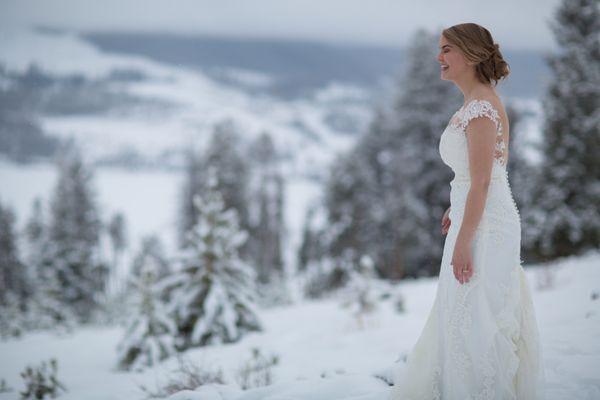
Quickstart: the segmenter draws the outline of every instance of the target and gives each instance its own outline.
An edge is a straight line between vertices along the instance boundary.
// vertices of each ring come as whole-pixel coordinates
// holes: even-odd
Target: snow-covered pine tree
[[[400,83],[400,89],[393,106],[395,122],[391,122],[391,135],[395,138],[392,159],[387,167],[397,172],[391,180],[392,187],[396,189],[387,191],[392,197],[386,200],[386,208],[393,210],[390,219],[397,226],[403,262],[403,274],[414,275],[420,274],[437,275],[440,266],[444,237],[440,234],[439,223],[445,210],[449,205],[449,182],[453,176],[449,167],[443,164],[438,151],[440,135],[447,125],[451,116],[461,106],[461,95],[451,83],[440,79],[439,65],[436,59],[439,36],[424,30],[419,30],[413,35],[408,53],[408,67],[404,76]]]
[[[20,302],[24,302],[26,299],[30,290],[26,272],[26,267],[21,261],[17,244],[17,235],[15,228],[16,217],[12,209],[0,203],[0,304],[5,303],[5,296],[11,292],[16,295]]]
[[[347,281],[348,275],[344,265],[358,265],[360,255],[365,253],[370,248],[377,247],[376,252],[379,248],[377,238],[377,217],[373,214],[381,210],[374,203],[378,195],[375,175],[375,171],[369,166],[360,147],[352,149],[349,154],[344,154],[337,157],[333,164],[327,181],[324,204],[327,211],[327,223],[324,229],[328,232],[322,236],[325,240],[328,253],[326,257],[332,258],[335,266],[330,277],[325,279],[330,289],[334,289],[343,286]],[[347,259],[354,256],[352,260]]]
[[[15,229],[15,216],[13,211],[8,207],[0,203],[0,337],[18,336],[23,333],[25,322],[23,318],[30,290],[25,268],[25,265],[21,262],[17,245],[17,239]]]
[[[132,263],[131,272],[135,280],[141,277],[144,270],[148,268],[148,265],[151,265],[157,280],[160,280],[165,277],[171,272],[170,267],[164,248],[163,243],[157,235],[148,235],[142,238],[140,250],[134,258]]]
[[[383,199],[392,196],[386,196],[384,191],[392,189],[390,177],[395,173],[388,167],[394,147],[392,143],[393,139],[383,127],[388,122],[385,107],[377,109],[368,131],[349,152],[338,155],[332,164],[325,185],[324,197],[321,204],[314,204],[312,210],[306,216],[304,236],[299,255],[299,267],[302,277],[305,295],[313,298],[323,296],[327,292],[341,287],[345,285],[354,266],[359,264],[361,254],[372,252],[383,267],[380,273],[391,278],[398,255],[394,250],[398,247],[395,235],[396,224],[390,218],[390,209],[384,207]]]
[[[543,102],[545,117],[543,129],[542,149],[543,159],[538,180],[534,192],[535,208],[527,235],[533,237],[532,248],[540,259],[547,260],[580,253],[587,250],[600,247],[600,171],[600,68],[600,3],[596,0],[563,0],[550,24],[560,50],[548,59],[553,75]]]
[[[323,238],[325,233],[322,228],[324,217],[324,212],[323,208],[317,201],[308,206],[304,220],[304,224],[301,244],[298,251],[297,262],[297,273],[303,273],[311,262],[325,257],[327,253],[327,247]]]
[[[195,154],[193,150],[189,150],[187,158],[186,177],[182,195],[182,211],[180,219],[180,243],[182,247],[186,245],[187,232],[195,225],[198,215],[194,202],[194,197],[204,191],[207,179],[206,172],[210,167],[214,167],[217,173],[219,189],[226,207],[235,209],[239,216],[240,227],[245,230],[250,231],[248,216],[248,190],[247,186],[250,171],[247,163],[242,154],[241,147],[242,140],[232,119],[225,119],[215,125],[208,147],[201,155]],[[240,250],[243,256],[249,255],[249,243],[247,242]]]
[[[31,216],[25,227],[25,233],[27,240],[27,262],[30,273],[29,277],[32,288],[32,294],[27,304],[27,329],[70,329],[75,319],[69,308],[62,303],[62,289],[54,270],[50,267],[53,261],[48,238],[48,228],[44,218],[41,199],[37,198],[33,200]]]
[[[167,291],[171,309],[178,328],[176,346],[180,351],[193,347],[238,341],[246,332],[263,330],[254,305],[255,297],[254,279],[256,275],[252,268],[239,258],[238,250],[247,238],[247,233],[239,228],[237,213],[234,208],[226,209],[220,193],[216,170],[210,168],[208,172],[208,181],[202,196],[196,196],[194,200],[198,215],[197,223],[188,234],[187,246],[181,250],[180,267],[173,275],[165,279],[165,287]]]
[[[252,228],[252,257],[257,269],[258,281],[262,284],[267,284],[274,280],[280,281],[284,275],[284,268],[282,246],[285,230],[283,217],[284,213],[284,184],[277,160],[277,153],[272,138],[267,132],[263,132],[252,146],[251,150],[253,165],[252,173],[254,177],[252,186],[250,221]]]
[[[440,232],[439,221],[449,203],[449,182],[453,173],[441,160],[438,149],[440,136],[451,116],[461,105],[460,96],[451,83],[439,79],[439,66],[436,60],[438,37],[424,30],[419,30],[414,35],[408,53],[408,66],[404,76],[400,79],[392,103],[379,106],[366,134],[360,139],[351,151],[333,164],[331,176],[327,185],[325,203],[328,214],[328,229],[332,239],[329,250],[330,256],[337,257],[352,248],[354,255],[371,254],[380,274],[388,278],[399,278],[407,275],[434,274],[438,272],[443,246],[443,237]]]
[[[58,293],[64,306],[70,308],[78,318],[79,322],[89,322],[98,308],[99,295],[104,291],[108,268],[100,258],[99,250],[100,224],[96,202],[92,187],[92,172],[83,162],[78,149],[72,145],[67,145],[60,154],[58,161],[58,181],[51,200],[51,218],[48,231],[49,249],[48,263],[44,263],[43,275],[59,285]]]
[[[169,313],[164,298],[164,289],[161,283],[161,278],[165,276],[164,266],[158,258],[143,256],[137,258],[137,270],[130,281],[132,287],[128,290],[133,290],[135,294],[137,312],[129,323],[124,337],[117,346],[118,356],[118,368],[126,370],[140,370],[157,364],[161,361],[176,353],[174,342],[177,333],[177,329],[174,319]]]
[[[186,246],[187,234],[196,222],[198,217],[196,208],[193,201],[194,197],[202,192],[204,177],[204,166],[202,162],[200,154],[190,146],[185,150],[185,165],[184,180],[180,197],[180,209],[178,217],[178,242],[180,247]]]

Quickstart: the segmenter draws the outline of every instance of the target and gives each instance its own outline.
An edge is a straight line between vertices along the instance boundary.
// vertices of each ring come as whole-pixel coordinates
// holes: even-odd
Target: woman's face
[[[441,79],[455,81],[457,77],[459,77],[466,73],[469,69],[471,67],[460,50],[446,39],[442,34],[439,41],[439,47],[438,62],[440,63],[441,73]]]

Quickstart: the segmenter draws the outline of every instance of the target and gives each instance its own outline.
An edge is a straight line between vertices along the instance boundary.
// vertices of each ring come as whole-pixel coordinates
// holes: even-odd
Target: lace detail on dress
[[[506,145],[504,140],[502,123],[501,123],[498,111],[495,109],[489,101],[485,100],[474,99],[457,111],[451,120],[450,125],[461,132],[466,132],[466,128],[472,119],[480,117],[486,117],[493,121],[496,127],[496,133],[497,133],[494,153],[494,157],[501,165],[506,166]]]

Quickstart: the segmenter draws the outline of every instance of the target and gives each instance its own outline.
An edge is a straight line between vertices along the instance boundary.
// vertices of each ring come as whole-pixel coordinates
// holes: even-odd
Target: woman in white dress
[[[535,400],[543,398],[544,375],[538,338],[538,330],[529,288],[520,260],[521,231],[519,214],[510,189],[506,167],[508,159],[509,121],[494,87],[498,81],[508,75],[509,69],[489,31],[477,24],[467,23],[444,29],[440,37],[438,62],[441,66],[441,79],[453,81],[464,95],[464,104],[453,116],[440,138],[439,149],[442,160],[454,171],[454,178],[451,182],[450,206],[442,219],[442,231],[446,236],[435,301],[422,333],[409,355],[406,364],[399,361],[394,365],[394,381],[389,400],[477,400],[484,399],[507,400]]]

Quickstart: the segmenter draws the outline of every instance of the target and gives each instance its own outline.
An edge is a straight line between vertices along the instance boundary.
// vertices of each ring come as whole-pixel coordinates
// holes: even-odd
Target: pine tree
[[[305,272],[309,264],[315,260],[318,260],[326,256],[327,250],[323,239],[324,233],[320,221],[320,217],[322,213],[322,207],[317,203],[312,203],[307,209],[305,217],[301,244],[298,252],[297,261],[297,272],[300,273]]]
[[[263,330],[254,309],[255,291],[254,285],[255,272],[238,257],[238,250],[247,238],[246,232],[240,229],[236,210],[231,208],[226,210],[224,201],[220,194],[216,171],[211,168],[209,172],[207,186],[202,196],[196,196],[194,200],[198,215],[197,223],[188,235],[187,244],[179,259],[181,263],[179,270],[166,279],[165,287],[167,291],[171,309],[177,324],[178,334],[176,345],[179,350],[218,343],[226,343],[238,341],[245,332]]]
[[[0,203],[0,305],[7,301],[6,297],[9,293],[13,293],[21,303],[25,301],[29,291],[25,267],[25,265],[21,262],[17,245],[17,236],[15,230],[15,224],[16,218],[12,209]]]
[[[0,204],[0,336],[4,337],[17,336],[23,333],[25,322],[23,318],[23,314],[26,309],[26,301],[28,297],[29,290],[27,278],[24,264],[20,260],[17,245],[16,234],[14,229],[15,219],[14,212],[9,208]]]
[[[163,266],[157,263],[153,257],[142,257],[138,261],[138,270],[130,281],[137,298],[136,303],[137,312],[129,323],[126,333],[117,348],[119,354],[118,359],[118,368],[126,370],[140,370],[157,364],[161,361],[176,353],[174,342],[177,332],[175,323],[167,308],[164,298],[164,289],[161,285],[161,279],[164,275]]]
[[[439,222],[449,203],[449,182],[453,174],[439,157],[439,138],[451,116],[460,106],[460,97],[451,84],[439,79],[439,66],[436,59],[438,37],[420,29],[414,36],[408,54],[409,64],[404,76],[400,79],[391,104],[384,103],[378,107],[366,134],[360,138],[354,148],[333,164],[331,176],[327,184],[325,205],[328,213],[326,229],[330,232],[329,255],[335,258],[352,251],[354,259],[353,264],[358,264],[361,254],[371,254],[380,275],[389,278],[398,278],[408,275],[437,274],[442,254],[444,237],[440,233]]]
[[[387,190],[393,196],[386,202],[392,207],[396,206],[396,214],[391,218],[398,227],[399,239],[402,245],[402,255],[404,266],[404,273],[414,275],[420,270],[429,275],[437,275],[440,266],[444,237],[440,234],[439,223],[445,210],[449,205],[449,182],[453,176],[450,168],[443,163],[439,155],[439,140],[441,132],[445,129],[452,114],[460,107],[461,101],[459,94],[451,83],[440,79],[439,74],[439,65],[436,60],[438,37],[424,30],[419,30],[414,34],[408,54],[409,65],[401,85],[401,89],[394,103],[394,115],[397,122],[391,122],[391,133],[397,144],[394,148],[393,159],[390,163],[391,170],[399,172],[390,180],[395,190]]]
[[[242,140],[232,120],[226,119],[215,125],[208,147],[200,156],[191,149],[187,155],[186,178],[182,196],[182,211],[180,221],[180,246],[186,246],[187,233],[195,225],[198,215],[194,202],[194,197],[202,193],[206,187],[208,177],[206,173],[210,167],[215,168],[217,174],[219,189],[226,207],[235,209],[239,216],[239,222],[242,229],[250,231],[248,215],[248,192],[247,183],[249,179],[249,167],[242,154],[241,144]],[[240,251],[245,256],[249,254],[249,246],[247,242]]]
[[[150,265],[157,280],[160,280],[165,277],[171,272],[169,263],[166,256],[163,244],[157,235],[149,235],[142,238],[140,250],[132,262],[131,273],[135,279],[139,279],[142,275],[143,270],[148,268],[149,264]]]
[[[267,284],[276,279],[280,281],[284,274],[284,267],[282,249],[282,244],[284,233],[284,187],[283,178],[278,168],[276,148],[269,133],[263,133],[254,144],[251,150],[253,157],[254,164],[252,173],[255,177],[252,190],[253,194],[251,202],[255,209],[252,213],[250,224],[252,228],[252,257],[257,268],[258,281],[263,284]]]
[[[543,160],[534,193],[536,206],[527,225],[531,227],[527,234],[532,237],[532,249],[542,261],[580,253],[587,250],[600,247],[600,215],[598,205],[600,201],[600,114],[600,3],[596,0],[563,0],[550,24],[560,48],[558,53],[547,59],[554,75],[543,102],[545,117],[543,129]]]
[[[104,292],[107,273],[107,267],[99,258],[99,239],[101,226],[94,194],[91,187],[93,175],[90,169],[84,164],[76,147],[66,147],[60,157],[58,164],[58,180],[51,202],[51,218],[48,232],[49,252],[43,273],[45,277],[59,286],[52,290],[57,290],[64,306],[69,307],[81,322],[88,322],[98,308],[99,295]]]
[[[29,277],[32,288],[32,294],[27,306],[27,329],[53,329],[57,328],[71,330],[75,318],[68,308],[62,302],[62,289],[52,265],[53,262],[51,248],[48,238],[48,228],[44,218],[41,199],[37,197],[33,202],[31,216],[26,225],[25,230],[28,245],[27,256],[27,261],[30,273]]]

